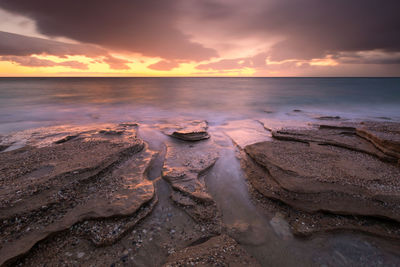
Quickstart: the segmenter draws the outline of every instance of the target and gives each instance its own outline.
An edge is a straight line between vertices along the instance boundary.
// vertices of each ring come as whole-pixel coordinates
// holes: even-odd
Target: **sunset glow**
[[[365,3],[364,8],[354,12],[351,4],[341,1],[329,5],[312,0],[307,8],[294,9],[289,1],[262,1],[254,0],[246,4],[240,1],[215,0],[204,3],[197,1],[166,1],[161,4],[146,4],[135,1],[116,3],[106,1],[64,2],[41,1],[36,7],[26,0],[1,0],[0,5],[0,76],[378,76],[400,76],[400,46],[394,30],[386,29],[396,25],[387,21],[399,21],[389,5],[376,10],[374,3]],[[336,10],[341,10],[341,16],[334,15]],[[242,24],[236,23],[239,16]],[[324,18],[323,24],[318,18]]]

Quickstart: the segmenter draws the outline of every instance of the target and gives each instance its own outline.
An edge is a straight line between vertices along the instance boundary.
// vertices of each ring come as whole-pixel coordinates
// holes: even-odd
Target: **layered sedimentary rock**
[[[197,141],[210,138],[210,137],[207,131],[208,125],[206,121],[202,120],[195,120],[191,121],[185,121],[173,123],[168,123],[161,125],[161,129],[164,134],[183,140],[188,141]]]
[[[220,235],[212,238],[205,242],[200,244],[191,246],[175,253],[167,258],[167,262],[163,265],[166,267],[183,266],[262,266],[251,256],[233,239],[226,235]]]
[[[332,127],[327,127],[322,126],[318,130],[314,129],[290,129],[286,130],[284,129],[272,131],[272,135],[276,140],[297,141],[307,143],[313,143],[321,145],[329,145],[348,149],[373,155],[384,161],[391,162],[396,162],[396,158],[386,154],[375,146],[374,144],[363,138],[361,138],[357,135],[356,128],[348,127],[340,127],[336,128]]]
[[[375,122],[370,121],[366,122],[362,122],[356,129],[358,135],[372,142],[376,146],[384,152],[389,155],[395,157],[400,160],[400,124],[392,122]]]
[[[218,158],[218,153],[216,149],[216,145],[210,140],[206,140],[194,143],[181,141],[175,142],[167,142],[166,147],[166,156],[162,171],[162,177],[170,184],[173,189],[171,196],[173,201],[185,209],[185,211],[197,221],[204,223],[208,223],[214,226],[218,227],[220,218],[214,201],[208,192],[204,180],[204,175],[215,163]]]
[[[18,133],[19,137],[10,136],[5,139],[10,143],[10,147],[15,146],[15,140],[24,140],[24,147],[0,154],[0,179],[1,187],[0,194],[1,224],[0,265],[29,251],[35,244],[51,235],[78,225],[76,233],[86,236],[96,245],[110,244],[150,212],[156,201],[153,183],[144,176],[155,153],[146,148],[146,144],[136,136],[136,129],[131,126],[100,125],[91,127],[62,127],[63,132],[58,127]]]
[[[275,140],[271,142],[263,142],[247,146],[244,150],[242,164],[252,186],[266,198],[278,200],[289,206],[286,214],[293,214],[297,211],[309,221],[313,220],[312,226],[316,230],[355,229],[393,237],[399,237],[400,207],[400,170],[393,153],[389,153],[363,137],[359,132],[369,124],[358,124],[354,127],[346,126],[324,126],[317,129],[277,130],[272,133]],[[393,146],[385,145],[395,151],[394,141],[398,137],[396,131],[390,131],[383,125],[379,127],[374,123],[374,129],[380,129],[380,140],[386,137]],[[295,221],[288,218],[296,233],[310,234],[314,230],[304,226],[308,223],[299,224]],[[393,123],[389,129],[397,129]],[[352,218],[347,215],[357,216]],[[338,218],[331,214],[337,214]]]
[[[230,137],[234,144],[241,148],[243,148],[247,145],[264,141],[268,141],[271,140],[271,134],[265,130],[261,122],[253,120],[247,119],[249,120],[242,120],[232,121],[221,126],[223,132]]]

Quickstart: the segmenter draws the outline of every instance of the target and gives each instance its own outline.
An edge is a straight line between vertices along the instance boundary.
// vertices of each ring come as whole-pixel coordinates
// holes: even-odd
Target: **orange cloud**
[[[69,60],[60,62],[56,62],[46,59],[42,59],[32,56],[2,56],[1,58],[0,56],[0,61],[8,61],[21,66],[30,67],[51,67],[60,66],[67,67],[75,69],[87,70],[88,69],[88,65],[84,63],[77,61],[71,61]]]

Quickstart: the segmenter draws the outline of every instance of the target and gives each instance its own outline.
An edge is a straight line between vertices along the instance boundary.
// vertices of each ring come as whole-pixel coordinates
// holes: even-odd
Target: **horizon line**
[[[400,78],[400,76],[0,76],[0,79],[5,78]]]

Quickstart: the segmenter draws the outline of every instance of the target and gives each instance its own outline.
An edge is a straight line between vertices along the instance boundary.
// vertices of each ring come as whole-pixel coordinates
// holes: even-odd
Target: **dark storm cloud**
[[[400,0],[354,0],[350,1],[346,0],[325,1],[321,0],[274,0],[266,1],[260,0],[240,1],[214,0],[222,17],[214,17],[215,11],[200,6],[197,20],[206,19],[210,20],[206,26],[217,25],[226,38],[230,36],[237,39],[252,36],[267,40],[273,37],[282,38],[269,51],[272,60],[321,58],[328,54],[334,54],[341,51],[362,51],[379,49],[386,51],[400,51]],[[204,5],[199,0],[198,5]]]
[[[28,17],[36,21],[37,27],[40,32],[49,36],[61,36],[87,43],[92,43],[116,50],[120,50],[140,53],[146,56],[160,57],[169,60],[179,59],[199,61],[208,59],[217,55],[216,51],[205,47],[198,43],[190,42],[189,37],[177,29],[176,25],[180,15],[179,6],[180,0],[116,0],[112,1],[106,0],[34,0],[0,0],[0,7],[8,11],[17,13]]]
[[[97,56],[106,55],[107,51],[103,49],[96,46],[91,45],[79,44],[72,44],[39,38],[25,36],[17,34],[9,33],[0,31],[0,55],[4,55],[27,56],[34,54],[44,54],[53,55],[61,57],[64,57],[68,55],[86,55],[90,57]]]
[[[165,60],[150,67],[168,69],[166,62],[180,62],[184,60],[202,61],[217,56],[216,51],[191,40],[191,36],[184,34],[179,28],[195,35],[199,32],[211,39],[221,43],[234,45],[237,41],[257,39],[261,43],[268,43],[264,51],[271,61],[279,61],[288,59],[307,60],[315,58],[323,58],[328,55],[340,58],[343,52],[356,53],[360,51],[382,51],[382,57],[386,59],[388,54],[400,51],[400,1],[396,0],[263,0],[204,0],[200,1],[188,0],[88,0],[84,1],[72,0],[0,0],[0,7],[12,12],[26,16],[34,20],[39,31],[45,35],[66,37],[85,43],[95,44],[109,49],[140,53],[146,56],[159,57]],[[393,63],[393,60],[380,60],[376,57],[363,62]],[[219,65],[227,64],[234,67],[235,63],[223,61]],[[354,58],[341,61],[345,63],[358,59]],[[190,22],[190,26],[185,29],[185,22]],[[219,70],[221,66],[213,66]]]
[[[385,53],[381,51],[373,51],[368,53],[358,52],[342,52],[337,55],[333,58],[337,60],[339,63],[350,64],[389,64],[400,65],[400,52],[390,52]]]
[[[396,0],[387,0],[383,1],[373,0],[359,0],[353,1],[343,0],[327,1],[313,0],[303,1],[299,0],[295,1],[281,0],[275,3],[269,10],[267,24],[272,23],[277,27],[272,29],[286,35],[287,39],[277,44],[273,47],[271,52],[272,56],[278,59],[287,58],[295,58],[301,56],[309,59],[315,57],[321,57],[329,53],[334,53],[340,51],[359,51],[380,49],[388,51],[400,51],[400,17],[398,13],[400,9],[400,2]],[[282,19],[281,15],[289,19]]]
[[[39,38],[26,36],[10,33],[0,31],[0,56],[3,56],[1,61],[7,61],[4,59],[11,58],[5,56],[15,56],[17,57],[12,57],[14,62],[24,66],[36,66],[33,64],[41,64],[44,66],[48,66],[52,63],[44,61],[40,61],[36,58],[29,57],[32,55],[53,55],[62,58],[66,58],[66,56],[72,56],[79,55],[91,57],[103,57],[99,62],[104,62],[109,65],[113,69],[130,69],[126,64],[130,61],[119,59],[109,55],[108,51],[97,46],[84,44],[73,44]],[[87,67],[74,62],[70,65],[82,69],[86,69]],[[23,58],[24,55],[27,58]],[[59,63],[58,66],[62,66]]]

